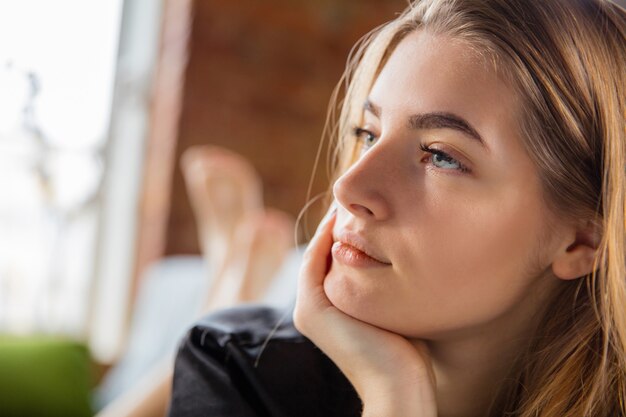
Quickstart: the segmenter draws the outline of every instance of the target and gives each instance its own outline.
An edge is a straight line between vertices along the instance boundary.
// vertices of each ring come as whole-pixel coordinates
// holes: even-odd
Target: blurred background
[[[350,47],[369,30],[392,18],[406,6],[406,0],[73,0],[1,0],[0,5],[0,307],[0,416],[88,416],[130,387],[159,357],[173,350],[182,331],[194,317],[186,305],[203,273],[194,221],[179,164],[181,154],[192,145],[211,144],[229,148],[249,159],[263,180],[265,203],[296,216],[306,203],[307,191],[331,93],[342,74]],[[324,158],[314,182],[313,195],[326,189]],[[319,214],[313,210],[310,221],[314,225]]]

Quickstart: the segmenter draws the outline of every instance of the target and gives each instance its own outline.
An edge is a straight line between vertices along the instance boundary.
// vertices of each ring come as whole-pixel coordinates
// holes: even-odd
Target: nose
[[[367,152],[359,159],[344,173],[338,179],[333,186],[333,193],[337,202],[356,217],[379,221],[387,219],[391,213],[390,202],[388,198],[391,185],[390,181],[394,168],[393,160],[383,153],[380,148],[374,147]]]

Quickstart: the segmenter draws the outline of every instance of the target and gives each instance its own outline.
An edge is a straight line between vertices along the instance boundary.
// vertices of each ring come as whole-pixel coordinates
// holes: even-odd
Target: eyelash
[[[469,173],[470,169],[463,164],[462,163],[445,152],[436,149],[430,148],[424,144],[420,144],[420,149],[425,152],[438,156],[447,162],[455,161],[458,165],[457,170],[463,173]]]
[[[424,152],[429,153],[433,156],[437,156],[447,162],[453,161],[457,163],[459,167],[455,170],[465,173],[469,173],[470,169],[454,158],[445,152],[437,149],[430,148],[424,144],[420,144],[419,148]],[[375,137],[372,132],[366,129],[359,127],[353,127],[353,134],[357,140],[363,142],[363,146],[367,148],[371,146],[367,144],[363,138],[363,135],[366,134],[374,139]]]
[[[355,127],[352,130],[354,135],[357,140],[363,142],[364,147],[365,146],[371,146],[366,143],[363,139],[363,135],[366,134],[371,137],[375,137],[372,132],[369,131],[360,127]]]

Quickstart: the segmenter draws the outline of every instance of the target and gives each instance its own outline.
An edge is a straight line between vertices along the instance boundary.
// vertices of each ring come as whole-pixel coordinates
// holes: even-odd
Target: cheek
[[[472,188],[471,185],[464,187],[429,189],[422,192],[426,198],[417,195],[403,203],[414,208],[412,214],[410,210],[403,214],[404,219],[403,223],[409,223],[413,226],[405,229],[405,239],[411,239],[413,247],[421,247],[432,255],[450,260],[464,260],[463,268],[471,267],[475,258],[475,267],[480,267],[483,259],[489,259],[490,264],[501,260],[514,263],[521,253],[533,246],[541,227],[545,211],[540,198],[539,184],[529,179],[527,184],[518,184],[512,181],[504,186],[497,184],[491,187]],[[415,232],[412,237],[410,228]]]
[[[439,313],[443,321],[465,320],[475,322],[486,321],[513,306],[524,294],[533,279],[529,274],[532,255],[536,252],[542,222],[541,205],[518,197],[494,201],[482,199],[480,204],[435,204],[421,210],[421,220],[414,224],[415,235],[407,227],[403,232],[403,254],[400,258],[405,260],[402,266],[403,275],[411,277],[411,297],[418,297]]]

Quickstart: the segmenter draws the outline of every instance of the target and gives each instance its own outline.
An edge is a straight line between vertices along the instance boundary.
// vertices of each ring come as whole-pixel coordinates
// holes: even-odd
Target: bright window
[[[106,150],[123,0],[90,1],[82,0],[20,0],[0,2],[0,138],[0,332],[23,333],[38,332],[64,334],[79,338],[86,338],[93,283],[101,186],[105,166],[103,156]]]

